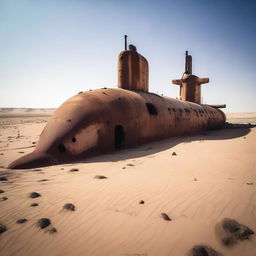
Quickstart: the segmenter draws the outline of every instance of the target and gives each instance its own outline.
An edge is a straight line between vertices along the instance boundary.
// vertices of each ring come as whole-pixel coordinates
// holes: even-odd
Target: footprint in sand
[[[191,256],[221,256],[223,255],[212,248],[207,246],[201,245],[196,245],[198,246],[194,246],[189,252],[188,255]]]
[[[29,195],[30,198],[34,198],[41,197],[41,194],[40,194],[36,192],[31,192]]]
[[[7,231],[7,227],[4,225],[0,223],[0,234],[5,233],[3,232]]]
[[[240,241],[249,240],[250,236],[254,234],[254,231],[252,230],[248,227],[242,224],[233,219],[225,218],[219,223],[217,223],[216,228],[216,233],[223,245],[228,246],[232,246],[236,244]]]

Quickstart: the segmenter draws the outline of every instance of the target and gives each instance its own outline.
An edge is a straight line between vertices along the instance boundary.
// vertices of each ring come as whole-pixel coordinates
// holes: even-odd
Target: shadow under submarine
[[[225,114],[220,109],[226,105],[209,105],[201,104],[201,84],[208,83],[209,78],[199,78],[192,74],[192,58],[186,50],[185,69],[181,79],[172,80],[172,83],[180,86],[180,100],[161,96],[148,92],[148,61],[138,53],[135,46],[130,45],[127,51],[127,36],[125,36],[125,50],[120,53],[118,59],[118,88],[103,88],[80,93],[70,98],[59,107],[50,118],[41,134],[35,150],[11,163],[7,168],[16,169],[26,169],[76,161],[83,159],[87,157],[163,139],[173,136],[185,135],[197,133],[207,129],[221,128],[226,120]]]

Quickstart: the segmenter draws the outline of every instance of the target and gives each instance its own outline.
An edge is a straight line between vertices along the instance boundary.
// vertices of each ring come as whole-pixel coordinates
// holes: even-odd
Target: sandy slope
[[[256,232],[256,129],[249,126],[208,132],[195,136],[174,138],[90,159],[82,163],[53,166],[34,170],[8,170],[4,168],[14,159],[33,150],[36,141],[47,120],[47,116],[37,115],[20,116],[17,110],[14,117],[7,116],[0,118],[0,177],[6,177],[8,181],[0,181],[0,188],[5,192],[0,194],[0,199],[7,196],[8,200],[0,201],[0,222],[9,229],[0,235],[0,255],[84,255],[88,256],[115,255],[133,256],[144,255],[150,256],[185,255],[195,245],[207,245],[227,256],[256,256],[256,234],[252,235],[251,239],[239,242],[231,247],[224,246],[215,232],[216,224],[224,218],[233,218]],[[231,122],[256,123],[256,113],[229,116]],[[36,224],[39,218],[49,218],[53,224],[42,231]],[[76,211],[62,210],[64,203],[74,203]],[[32,191],[40,193],[41,197],[32,199],[27,196]],[[161,212],[168,214],[172,221],[166,221],[160,217]],[[15,224],[20,217],[29,220],[22,224]],[[94,175],[104,175],[109,179],[94,179]],[[48,232],[53,226],[57,229],[56,233]],[[31,203],[39,203],[38,207],[30,207]],[[69,172],[73,168],[79,168],[78,172]],[[144,200],[145,204],[139,204],[139,200]],[[173,156],[174,151],[177,155]]]

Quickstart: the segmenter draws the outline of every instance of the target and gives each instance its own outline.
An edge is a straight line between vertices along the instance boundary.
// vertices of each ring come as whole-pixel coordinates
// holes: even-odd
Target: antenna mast
[[[125,50],[127,50],[127,37],[129,36],[125,35],[124,34],[125,46]]]

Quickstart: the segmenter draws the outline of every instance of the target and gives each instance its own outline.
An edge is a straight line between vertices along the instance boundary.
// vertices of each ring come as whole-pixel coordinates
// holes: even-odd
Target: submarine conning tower
[[[138,53],[136,47],[133,45],[129,45],[129,49],[127,51],[127,36],[125,36],[125,50],[120,53],[118,59],[118,87],[123,89],[132,90],[137,90],[141,91],[148,92],[148,72],[149,74],[148,67],[148,61],[143,56]]]
[[[183,74],[181,79],[178,79],[172,80],[172,83],[180,86],[180,99],[184,101],[188,101],[193,102],[199,104],[201,104],[201,84],[204,84],[209,82],[209,78],[199,78],[196,76],[192,74],[192,56],[188,55],[188,51],[186,51],[185,58],[185,71]]]

